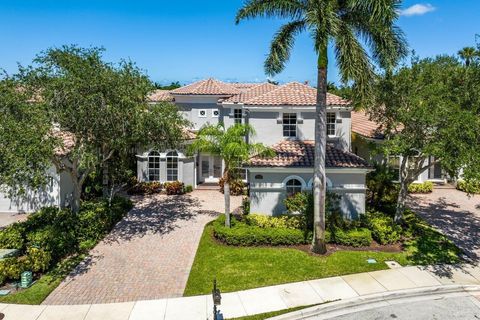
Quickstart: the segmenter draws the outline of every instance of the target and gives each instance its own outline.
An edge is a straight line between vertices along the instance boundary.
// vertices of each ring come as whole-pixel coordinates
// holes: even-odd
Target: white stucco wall
[[[262,172],[260,168],[249,169],[251,208],[252,213],[271,215],[278,215],[282,214],[286,211],[283,201],[286,196],[284,181],[289,177],[294,176],[300,180],[305,190],[311,190],[311,181],[313,174],[313,169],[302,170],[296,169],[283,170],[280,172],[268,172],[268,170]],[[357,218],[361,214],[365,213],[365,177],[368,170],[331,169],[327,169],[327,174],[329,190],[338,194],[341,196],[340,207],[345,217],[351,219]],[[255,179],[259,174],[264,179]]]
[[[59,174],[57,174],[55,168],[52,166],[47,173],[52,179],[50,184],[43,189],[35,190],[28,189],[24,195],[12,198],[8,197],[8,192],[0,192],[0,212],[33,212],[45,206],[56,206],[60,205],[61,195],[60,189],[61,183],[61,179]]]

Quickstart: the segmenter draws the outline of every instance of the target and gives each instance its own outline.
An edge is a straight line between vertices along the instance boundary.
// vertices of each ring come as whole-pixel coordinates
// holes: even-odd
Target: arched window
[[[160,156],[159,152],[155,151],[151,151],[148,156],[148,173],[149,181],[159,181],[160,179]]]
[[[289,180],[286,183],[286,191],[287,197],[293,196],[294,195],[302,191],[302,183],[297,179],[294,178]]]
[[[167,153],[166,157],[167,165],[167,181],[177,181],[178,179],[178,154],[176,151],[172,151]]]

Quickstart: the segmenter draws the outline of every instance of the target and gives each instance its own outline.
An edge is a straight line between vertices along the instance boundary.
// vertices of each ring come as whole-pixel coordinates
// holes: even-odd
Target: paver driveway
[[[140,199],[129,213],[104,240],[93,249],[89,258],[82,262],[47,298],[42,304],[83,304],[131,301],[182,296],[204,226],[223,210],[223,195],[215,190],[198,190],[187,195],[179,196],[154,195]],[[241,203],[241,197],[232,197],[232,208],[238,208]]]
[[[475,262],[480,262],[480,195],[469,197],[466,194],[455,189],[440,189],[436,188],[433,193],[425,195],[414,195],[410,197],[409,202],[410,207],[417,212],[432,225],[441,231],[451,239],[458,246],[464,250],[466,255]]]

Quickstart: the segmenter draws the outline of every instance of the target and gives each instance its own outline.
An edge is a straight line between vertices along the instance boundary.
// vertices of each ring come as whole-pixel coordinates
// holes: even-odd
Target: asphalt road
[[[453,297],[434,300],[402,303],[368,310],[360,311],[346,315],[330,318],[337,320],[381,320],[385,319],[414,320],[458,320],[480,319],[480,302],[473,297]]]

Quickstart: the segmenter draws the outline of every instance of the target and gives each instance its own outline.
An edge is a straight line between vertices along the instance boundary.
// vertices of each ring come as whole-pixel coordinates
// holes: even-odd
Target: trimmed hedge
[[[360,228],[358,229],[354,229],[346,231],[339,229],[335,230],[332,236],[335,243],[348,246],[357,247],[365,247],[370,246],[372,240],[372,235],[371,231],[365,228]]]
[[[270,245],[274,246],[283,245],[292,245],[305,244],[311,242],[311,235],[306,235],[303,231],[298,229],[276,228],[269,227],[264,228],[248,225],[242,222],[236,221],[232,216],[232,228],[225,227],[225,218],[223,215],[213,222],[214,232],[214,236],[220,241],[225,243],[225,244],[237,246],[251,246]]]
[[[480,194],[480,181],[476,181],[458,180],[456,186],[457,189],[461,191],[465,192],[469,194]]]
[[[274,217],[258,214],[249,214],[244,217],[245,223],[251,226],[256,226],[262,228],[276,228],[297,229],[301,229],[301,230],[305,229],[305,216],[293,216],[283,215]]]
[[[44,208],[29,216],[26,221],[13,224],[0,231],[0,247],[8,249],[12,248],[20,250],[20,256],[0,260],[0,284],[9,279],[18,280],[22,271],[44,272],[48,270],[56,263],[68,256],[83,252],[90,249],[111,230],[116,223],[133,207],[130,200],[118,197],[113,199],[111,204],[105,201],[95,201],[83,202],[79,214],[74,214],[70,210],[54,208]]]
[[[427,182],[419,183],[413,183],[408,186],[408,192],[411,193],[415,193],[424,194],[433,192],[434,184],[430,181],[425,181]]]

